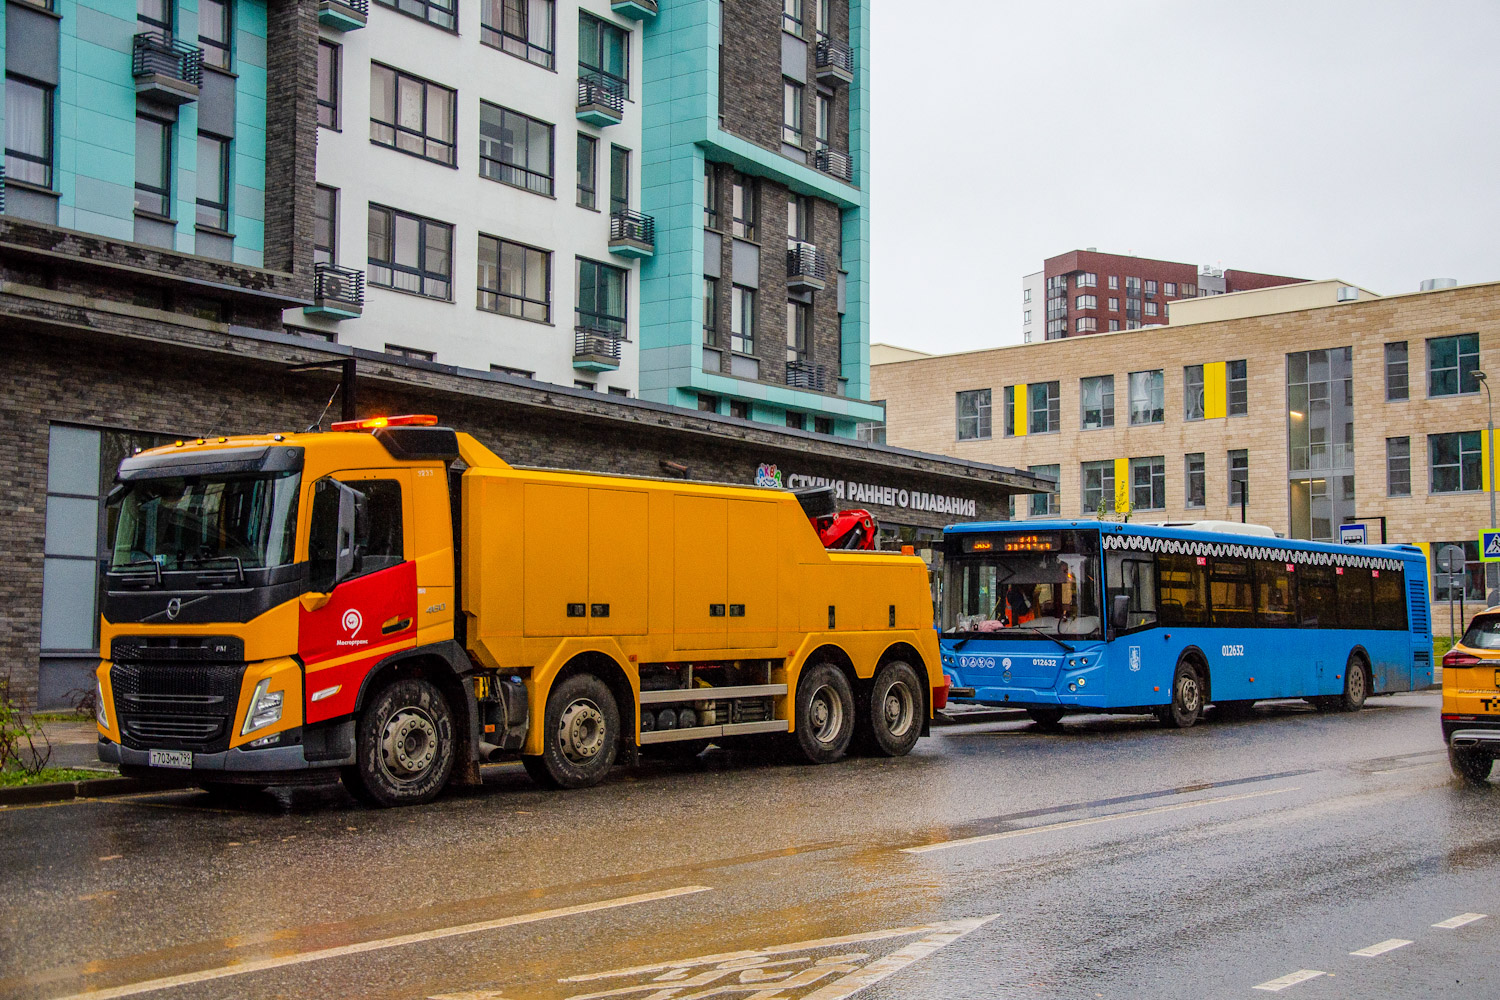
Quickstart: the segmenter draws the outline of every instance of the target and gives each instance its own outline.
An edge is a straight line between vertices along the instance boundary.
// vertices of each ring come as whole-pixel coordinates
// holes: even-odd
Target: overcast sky
[[[1313,278],[1341,278],[1383,294],[1413,291],[1425,277],[1453,277],[1464,283],[1500,279],[1500,5],[1496,0],[1256,0],[1236,3],[1178,0],[930,0],[915,6],[876,2],[873,25],[873,340],[944,353],[1019,342],[1022,280],[1049,256],[1081,248]]]

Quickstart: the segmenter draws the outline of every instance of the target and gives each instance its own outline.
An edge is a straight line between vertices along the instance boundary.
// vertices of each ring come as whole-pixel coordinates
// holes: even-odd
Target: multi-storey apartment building
[[[1046,259],[1043,271],[1025,276],[1022,282],[1023,342],[1030,342],[1039,329],[1047,340],[1166,324],[1169,305],[1175,301],[1295,283],[1303,279],[1250,272],[1212,268],[1125,255],[1101,253],[1091,250],[1076,250]]]
[[[1486,596],[1476,541],[1490,522],[1489,400],[1481,378],[1500,354],[1500,284],[1473,285],[1385,297],[1371,296],[1340,282],[1329,282],[1322,305],[1289,308],[1290,289],[1241,293],[1267,297],[1268,311],[1234,310],[1228,296],[1217,320],[880,364],[872,372],[874,392],[888,401],[887,443],[1021,468],[1057,480],[1056,492],[1018,503],[1016,517],[1130,517],[1153,522],[1248,518],[1290,537],[1336,540],[1345,521],[1366,522],[1373,542],[1383,518],[1388,540],[1424,545],[1459,544],[1470,556],[1463,583],[1471,600]],[[1461,582],[1434,569],[1435,597],[1443,598]]]

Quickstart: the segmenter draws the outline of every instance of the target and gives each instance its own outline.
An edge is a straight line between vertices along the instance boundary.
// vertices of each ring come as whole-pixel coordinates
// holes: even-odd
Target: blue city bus
[[[1432,686],[1430,618],[1424,552],[1410,545],[1340,545],[1276,538],[1267,529],[1222,522],[1164,526],[1080,520],[965,523],[945,529],[943,582],[939,623],[943,666],[954,702],[1025,708],[1036,722],[1055,726],[1065,713],[1153,713],[1167,726],[1191,727],[1209,704],[1226,713],[1244,710],[1258,700],[1303,698],[1320,708],[1358,711],[1367,696]]]

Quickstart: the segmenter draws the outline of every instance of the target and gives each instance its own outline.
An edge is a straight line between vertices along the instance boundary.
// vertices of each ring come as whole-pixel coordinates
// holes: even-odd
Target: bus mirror
[[[1112,599],[1110,623],[1112,627],[1118,630],[1126,629],[1128,622],[1129,596],[1124,594],[1115,594]]]

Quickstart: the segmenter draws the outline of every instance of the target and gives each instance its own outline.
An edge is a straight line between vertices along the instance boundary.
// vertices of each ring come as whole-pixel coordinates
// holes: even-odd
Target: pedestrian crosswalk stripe
[[[1485,918],[1486,914],[1472,913],[1465,913],[1431,925],[1435,928],[1446,929],[1454,929]]]
[[[1324,971],[1303,969],[1277,978],[1255,986],[1252,989],[1272,992],[1279,992],[1291,986],[1325,975]]]

